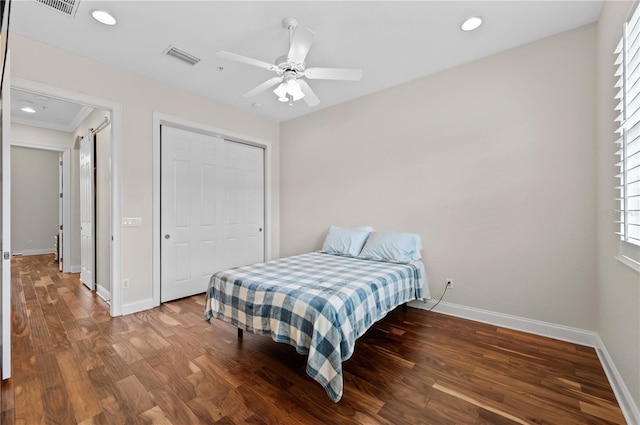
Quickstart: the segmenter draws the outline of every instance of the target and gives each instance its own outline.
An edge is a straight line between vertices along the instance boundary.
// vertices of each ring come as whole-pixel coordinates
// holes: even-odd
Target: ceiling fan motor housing
[[[276,59],[275,64],[278,68],[276,71],[278,75],[289,76],[296,78],[300,77],[304,75],[305,67],[306,63],[304,62],[300,64],[289,62],[287,56],[283,55]]]

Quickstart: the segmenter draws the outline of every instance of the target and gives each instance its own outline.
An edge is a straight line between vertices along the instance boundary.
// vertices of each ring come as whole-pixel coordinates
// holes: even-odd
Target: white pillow
[[[344,228],[332,225],[329,229],[322,248],[322,252],[341,255],[358,256],[369,235],[373,229],[367,226],[352,228]]]
[[[416,234],[395,232],[372,232],[369,236],[364,247],[360,253],[359,257],[376,260],[406,262],[415,261],[421,259],[421,254],[420,252],[422,248],[420,236]]]

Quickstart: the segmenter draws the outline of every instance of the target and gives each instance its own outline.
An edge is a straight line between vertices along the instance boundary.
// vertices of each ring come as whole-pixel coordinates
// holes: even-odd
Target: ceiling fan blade
[[[330,68],[307,68],[304,74],[307,78],[312,79],[344,80],[355,81],[359,81],[362,77],[362,70],[358,69]]]
[[[303,27],[298,27],[294,32],[287,58],[288,61],[297,64],[302,64],[306,57],[313,41],[315,35],[309,28]]]
[[[306,81],[302,79],[295,80],[299,83],[301,91],[305,94],[304,99],[308,106],[312,107],[318,105],[320,101],[316,94],[313,91]]]
[[[251,65],[263,68],[274,72],[277,68],[277,66],[263,61],[232,53],[224,51],[219,51],[215,53],[218,57]]]
[[[255,96],[260,93],[281,82],[282,82],[283,78],[282,76],[277,76],[279,77],[274,77],[264,82],[248,92],[244,94],[244,97],[250,98]]]

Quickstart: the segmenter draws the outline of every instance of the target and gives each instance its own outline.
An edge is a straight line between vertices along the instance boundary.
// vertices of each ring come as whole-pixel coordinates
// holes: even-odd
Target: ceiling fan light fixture
[[[300,87],[299,83],[294,79],[291,79],[287,81],[287,93],[291,95],[292,96],[294,101],[301,99],[305,96]]]
[[[482,25],[483,21],[482,17],[477,16],[473,16],[465,20],[460,26],[461,30],[467,32],[472,31],[478,28]]]
[[[272,91],[281,99],[284,98],[286,98],[287,92],[287,86],[285,83],[281,83],[277,88]]]
[[[277,88],[273,92],[278,96],[278,100],[283,103],[289,101],[291,98],[294,102],[301,99],[305,96],[301,89],[300,85],[295,78],[289,78],[288,80],[279,84]]]

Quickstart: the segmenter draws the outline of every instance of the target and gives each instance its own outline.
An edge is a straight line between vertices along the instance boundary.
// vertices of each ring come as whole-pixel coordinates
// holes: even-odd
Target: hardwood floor
[[[345,392],[339,404],[331,402],[321,387],[305,374],[305,358],[291,347],[273,342],[270,338],[246,334],[238,340],[235,328],[218,320],[208,325],[203,321],[204,295],[178,300],[146,312],[110,319],[107,304],[81,285],[76,274],[58,273],[52,255],[14,258],[12,271],[13,335],[13,378],[2,382],[1,424],[12,424],[448,424],[619,424],[625,422],[594,349],[416,309],[396,309],[358,340],[354,356],[345,363]]]

